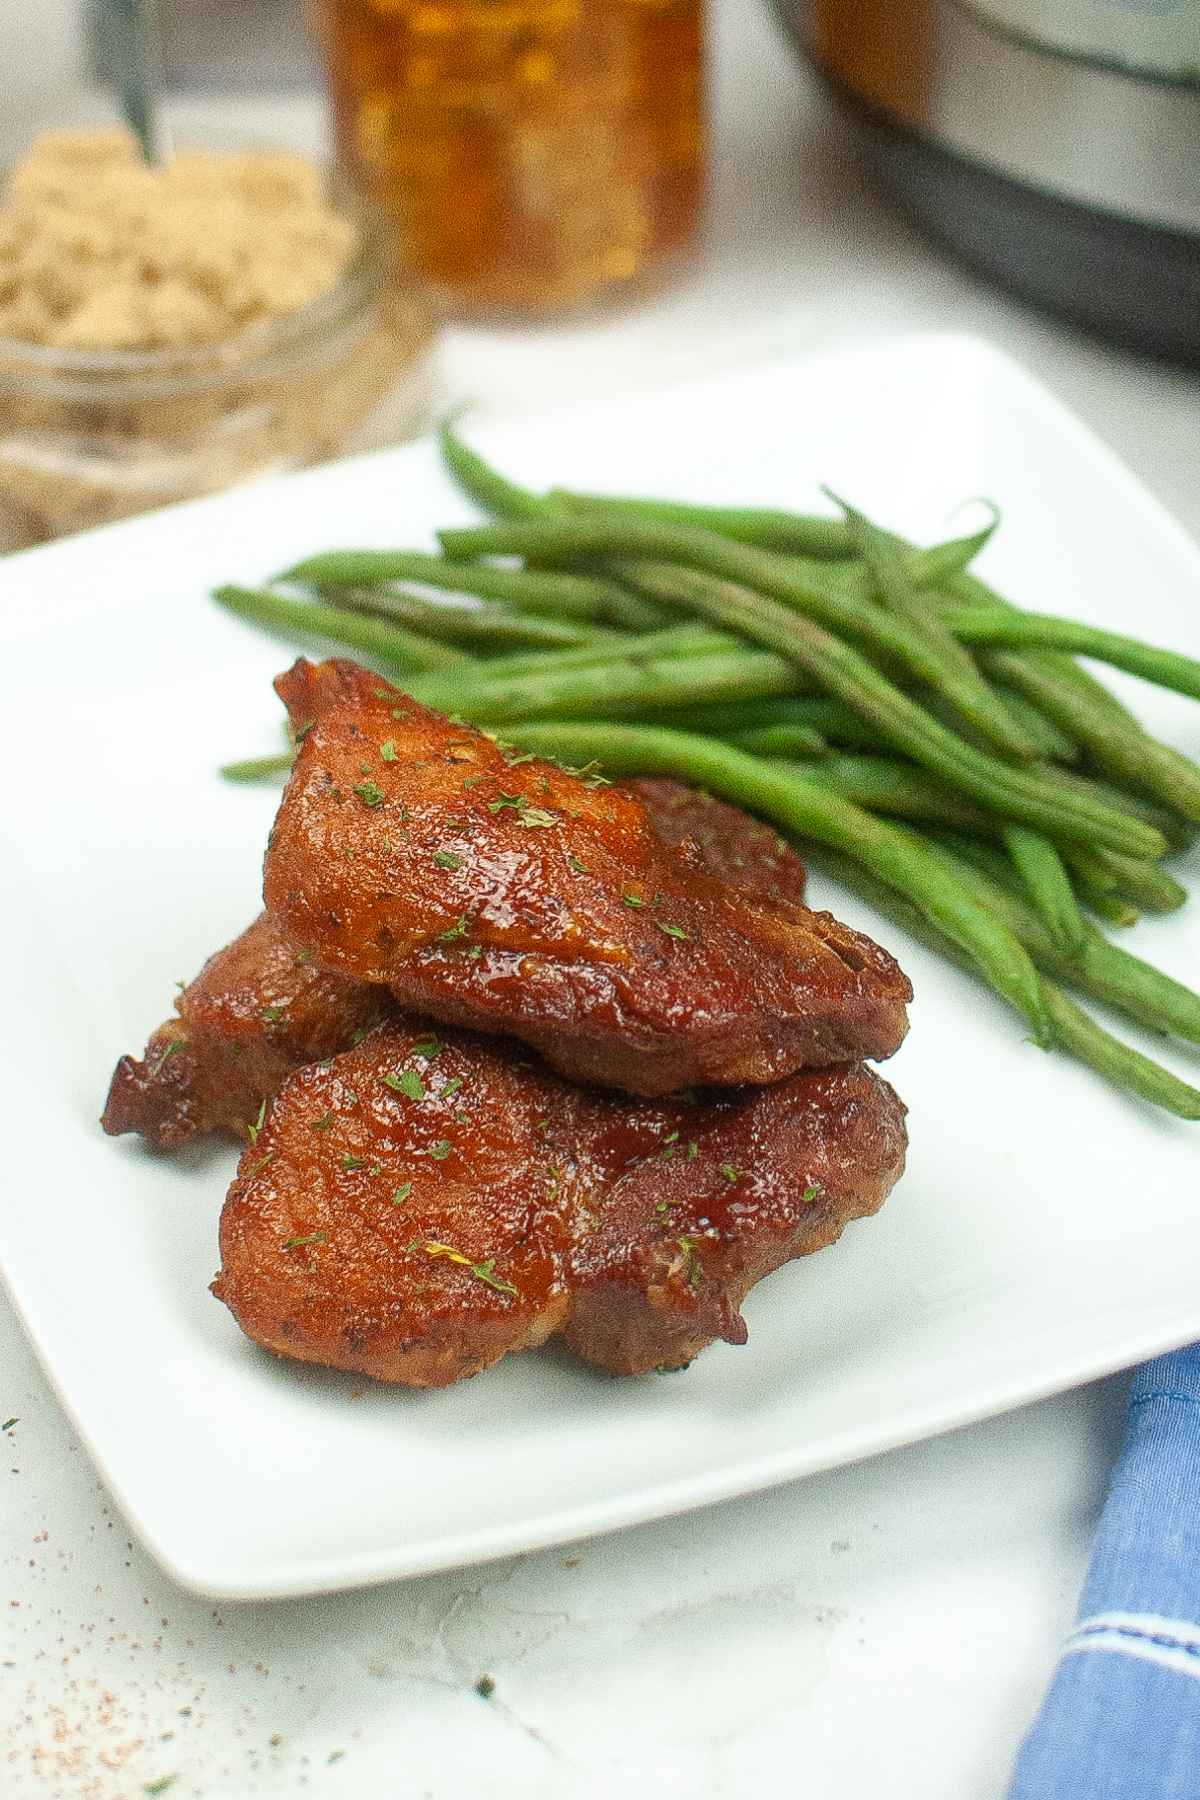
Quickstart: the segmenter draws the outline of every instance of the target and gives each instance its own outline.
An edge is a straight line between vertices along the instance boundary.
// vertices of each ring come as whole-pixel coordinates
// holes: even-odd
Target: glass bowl
[[[251,478],[321,461],[344,451],[404,440],[427,423],[432,397],[432,327],[426,303],[395,257],[392,229],[376,209],[331,180],[328,198],[357,228],[357,248],[335,286],[301,309],[219,341],[188,349],[101,352],[66,350],[0,337],[0,548],[15,548],[218,490]]]

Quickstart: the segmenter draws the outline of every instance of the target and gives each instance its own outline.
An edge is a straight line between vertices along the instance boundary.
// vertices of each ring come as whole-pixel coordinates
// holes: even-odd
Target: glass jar
[[[77,351],[0,338],[0,549],[16,548],[361,448],[402,440],[425,426],[432,405],[431,326],[425,304],[396,264],[392,231],[377,208],[339,190],[332,197],[357,227],[357,248],[334,287],[303,308],[223,340],[188,349]]]
[[[309,0],[326,66],[340,156],[393,216],[407,256],[457,311],[529,314],[579,307],[608,292],[660,276],[690,243],[697,224],[703,186],[702,0]]]

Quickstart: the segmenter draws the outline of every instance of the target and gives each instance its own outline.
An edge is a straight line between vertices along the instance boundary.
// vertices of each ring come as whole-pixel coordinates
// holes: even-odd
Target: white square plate
[[[46,1366],[112,1490],[155,1554],[184,1585],[222,1598],[297,1594],[437,1569],[604,1530],[741,1493],[954,1426],[1126,1364],[1200,1333],[1200,1205],[1196,1130],[1124,1099],[1068,1060],[1038,1053],[999,1003],[820,879],[815,893],[898,949],[917,987],[911,1038],[889,1071],[911,1106],[911,1169],[878,1220],[852,1226],[839,1246],[776,1274],[748,1299],[749,1348],[715,1347],[679,1377],[613,1382],[552,1351],[516,1358],[459,1389],[415,1395],[273,1361],[250,1345],[207,1291],[233,1151],[219,1147],[167,1161],[101,1135],[96,1122],[112,1063],[169,1011],[173,986],[251,918],[274,793],[223,785],[218,761],[278,746],[279,713],[268,683],[290,654],[206,600],[220,580],[255,581],[317,547],[424,542],[436,525],[468,517],[426,442],[175,509],[0,564],[5,672],[0,934],[10,949],[2,1079],[8,1115],[0,1244],[13,1294]],[[1103,447],[1006,358],[970,339],[925,337],[733,373],[552,417],[482,425],[471,436],[520,478],[784,506],[814,504],[822,480],[913,536],[943,536],[964,497],[992,495],[1007,515],[984,570],[1021,600],[1200,653],[1200,554]],[[1137,928],[1134,945],[1185,979],[1200,974],[1195,911]],[[1153,727],[1198,754],[1200,710],[1118,677]],[[1195,1078],[1200,1061],[1171,1047],[1155,1051]]]

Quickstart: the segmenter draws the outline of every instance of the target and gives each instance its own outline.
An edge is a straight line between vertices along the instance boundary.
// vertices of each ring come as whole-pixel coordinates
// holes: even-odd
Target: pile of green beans
[[[1153,1031],[1200,1046],[1200,995],[1112,943],[1096,923],[1126,928],[1144,912],[1173,912],[1188,896],[1163,859],[1191,847],[1200,831],[1200,766],[1154,736],[1074,657],[1080,655],[1200,700],[1200,661],[1067,618],[1022,610],[981,582],[970,566],[997,526],[929,548],[907,543],[830,493],[840,517],[521,488],[444,426],[440,436],[447,469],[492,522],[440,533],[441,551],[355,549],[317,553],[261,587],[222,587],[215,597],[236,615],[307,644],[348,646],[425,703],[572,765],[597,760],[614,773],[669,773],[764,816],[916,937],[976,974],[1023,1018],[1035,1042],[1071,1055],[1114,1084],[1182,1118],[1200,1119],[1200,1091],[1109,1033],[1066,994],[1069,987]],[[226,765],[230,779],[253,780],[288,768],[292,752]]]

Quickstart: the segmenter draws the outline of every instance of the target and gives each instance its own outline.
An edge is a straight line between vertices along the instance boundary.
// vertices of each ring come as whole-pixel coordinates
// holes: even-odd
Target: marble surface
[[[1122,1382],[1103,1383],[948,1437],[759,1496],[577,1546],[349,1596],[219,1609],[178,1592],[128,1537],[11,1316],[0,1300],[0,1419],[17,1418],[1,1438],[0,1790],[8,1800],[134,1800],[167,1777],[180,1800],[292,1795],[587,1800],[616,1792],[665,1800],[737,1800],[781,1791],[854,1800],[997,1800],[1069,1619],[1121,1422]],[[719,148],[713,226],[688,277],[647,306],[541,332],[452,331],[442,360],[444,394],[505,412],[674,377],[705,367],[917,328],[980,331],[1012,351],[1086,418],[1191,527],[1200,531],[1200,498],[1192,473],[1200,379],[1105,349],[983,287],[891,214],[864,185],[819,93],[788,59],[758,0],[718,4]],[[177,121],[253,118],[258,132],[317,142],[317,108],[286,101],[176,105]],[[59,0],[49,37],[61,48],[72,0]],[[89,107],[63,78],[61,110]]]

